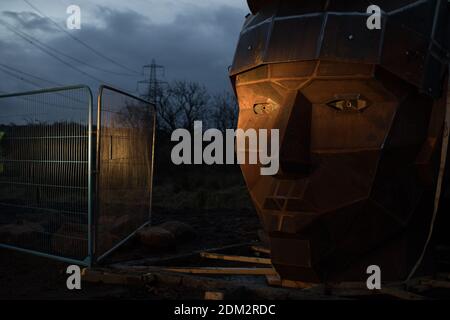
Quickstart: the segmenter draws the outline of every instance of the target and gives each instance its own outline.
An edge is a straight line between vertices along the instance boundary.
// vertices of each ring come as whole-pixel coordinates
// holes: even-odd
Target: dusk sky
[[[159,76],[164,81],[181,80],[196,81],[204,85],[213,93],[231,89],[227,74],[227,68],[232,62],[235,47],[245,16],[249,11],[245,0],[52,0],[26,0],[42,13],[37,12],[23,0],[0,0],[0,90],[9,92],[37,89],[30,81],[42,87],[54,87],[55,83],[67,85],[78,84],[88,84],[95,90],[99,83],[95,78],[132,92],[137,89],[137,81],[142,80],[142,65],[149,64],[154,57],[158,64],[165,66],[165,77]],[[70,16],[66,12],[68,5],[78,5],[81,9],[81,30],[69,30],[66,26],[66,19]],[[51,19],[77,38],[110,59],[99,56],[56,27]],[[44,51],[35,47],[40,41],[44,46]],[[5,65],[29,74],[28,75],[6,68]],[[31,75],[48,80],[48,82],[31,77]],[[67,65],[68,64],[82,71],[77,71]],[[33,38],[24,39],[20,36]],[[45,18],[42,14],[52,19]]]

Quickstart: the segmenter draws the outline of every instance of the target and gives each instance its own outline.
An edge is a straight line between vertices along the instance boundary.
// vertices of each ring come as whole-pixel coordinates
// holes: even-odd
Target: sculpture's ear
[[[252,14],[254,15],[257,13],[264,7],[270,3],[274,1],[275,0],[247,0],[249,8]]]

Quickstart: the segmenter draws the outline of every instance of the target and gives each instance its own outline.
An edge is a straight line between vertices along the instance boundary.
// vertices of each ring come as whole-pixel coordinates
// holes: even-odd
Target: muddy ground
[[[186,242],[178,243],[176,247],[169,250],[156,252],[143,247],[137,240],[132,240],[114,253],[111,257],[104,261],[105,264],[146,258],[160,258],[257,240],[260,223],[251,202],[239,168],[228,168],[224,169],[204,168],[188,171],[184,168],[171,169],[163,168],[166,175],[156,177],[153,202],[152,225],[158,225],[167,221],[180,221],[188,224],[195,229],[196,238]],[[161,287],[145,288],[98,285],[84,283],[81,291],[69,291],[66,287],[66,264],[10,250],[0,249],[0,299],[168,299],[203,299],[204,291],[181,287],[173,288]],[[438,240],[448,245],[448,230],[436,229],[437,233],[442,235]],[[449,266],[450,254],[441,255],[444,259],[445,267]],[[442,207],[442,212],[448,212],[450,207],[447,202]],[[437,226],[445,226],[449,224],[438,221]],[[242,299],[242,296],[233,296],[228,298]]]
[[[182,288],[175,289],[165,288],[139,288],[89,284],[84,284],[81,291],[69,291],[66,287],[66,276],[65,272],[67,264],[5,249],[0,249],[0,299],[189,299],[202,298],[205,292]],[[153,219],[155,224],[166,221],[177,220],[190,224],[196,231],[197,237],[190,242],[178,244],[176,248],[166,252],[150,252],[141,247],[137,241],[131,241],[112,256],[110,260],[119,261],[149,257],[156,257],[186,253],[198,250],[217,247],[256,240],[259,223],[255,211],[246,209],[225,211],[217,210],[174,210],[168,211],[162,208],[155,208]]]

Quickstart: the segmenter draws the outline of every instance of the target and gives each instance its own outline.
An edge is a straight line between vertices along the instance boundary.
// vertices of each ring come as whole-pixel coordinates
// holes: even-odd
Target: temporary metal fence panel
[[[97,113],[93,114],[91,90],[84,86],[74,86],[14,94],[0,95],[0,246],[87,266],[102,260],[132,236],[150,222],[155,130],[156,119],[154,106],[141,99],[107,86],[102,86],[99,91]],[[92,125],[96,117],[97,125]]]
[[[125,241],[134,235],[136,231],[148,224],[150,220],[151,209],[154,143],[155,131],[155,111],[154,106],[143,100],[116,89],[106,86],[102,86],[99,92],[98,115],[97,166],[96,239],[95,248],[96,260],[100,261]]]
[[[90,265],[92,253],[91,221],[92,214],[93,194],[92,165],[93,161],[92,106],[92,95],[90,89],[84,86],[74,86],[0,96],[0,247],[11,248],[82,265]]]

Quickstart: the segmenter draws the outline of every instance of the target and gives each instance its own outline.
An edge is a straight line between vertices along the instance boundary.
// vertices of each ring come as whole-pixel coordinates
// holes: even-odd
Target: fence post
[[[88,260],[87,262],[89,267],[92,266],[93,261],[94,247],[93,232],[94,196],[93,191],[94,193],[93,183],[94,181],[93,160],[93,96],[91,90],[87,87],[89,94],[88,127]]]

